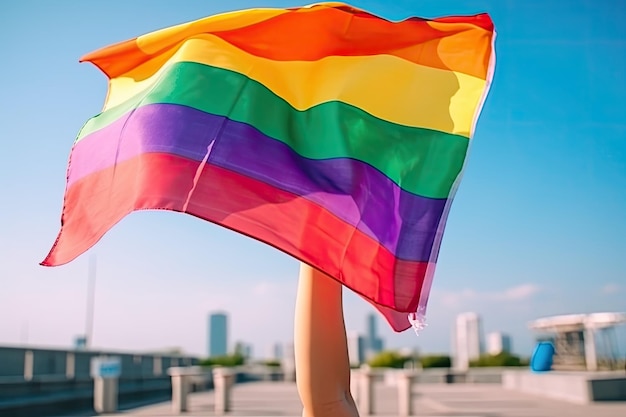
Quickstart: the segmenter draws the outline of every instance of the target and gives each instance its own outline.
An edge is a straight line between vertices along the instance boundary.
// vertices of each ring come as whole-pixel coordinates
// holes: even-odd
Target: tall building
[[[280,343],[275,343],[272,348],[272,359],[279,360],[283,359],[283,345]]]
[[[283,356],[281,360],[281,365],[284,375],[285,381],[294,382],[296,381],[295,353],[295,352],[293,343],[288,343],[284,345],[283,352]]]
[[[366,335],[364,340],[365,344],[364,348],[366,360],[370,358],[383,350],[384,346],[382,338],[379,337],[377,331],[377,318],[374,313],[370,313],[367,317],[367,326]]]
[[[253,351],[253,347],[252,344],[240,341],[240,342],[235,343],[234,353],[240,355],[246,360],[252,358]]]
[[[455,329],[453,337],[453,367],[458,370],[468,370],[470,361],[478,359],[483,351],[482,334],[482,329],[480,317],[475,313],[464,313],[457,316]]]
[[[214,313],[209,316],[208,341],[208,353],[209,357],[222,356],[228,354],[228,337],[227,314],[219,312],[221,313]]]
[[[512,349],[511,339],[509,335],[499,332],[492,332],[487,335],[487,352],[491,355],[497,355],[501,353],[510,353]]]
[[[357,332],[348,332],[347,336],[347,340],[349,361],[351,366],[358,366],[362,364],[365,360],[365,338]]]

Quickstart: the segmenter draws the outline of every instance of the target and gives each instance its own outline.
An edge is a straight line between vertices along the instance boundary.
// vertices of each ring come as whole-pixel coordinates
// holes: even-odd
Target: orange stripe
[[[317,11],[313,17],[309,14],[284,14],[257,24],[232,30],[214,33],[226,41],[251,54],[279,61],[294,60],[314,61],[330,55],[354,56],[388,54],[397,56],[417,64],[459,72],[485,79],[488,67],[486,62],[474,62],[466,59],[468,51],[473,55],[477,49],[486,51],[485,56],[490,57],[492,32],[472,23],[476,21],[485,26],[484,18],[469,17],[465,21],[458,17],[450,22],[413,19],[395,23],[366,14],[351,14],[341,10],[330,8],[324,8]]]
[[[482,13],[482,14],[466,16],[446,16],[429,20],[432,22],[457,23],[466,23],[475,25],[489,31],[493,31],[494,27],[493,23],[487,13]],[[351,13],[355,15],[363,16],[373,18],[380,18],[380,17],[361,9],[356,8],[346,4],[338,2],[334,4],[333,8]],[[414,17],[406,20],[415,20],[428,21],[429,19]],[[330,7],[331,3],[324,3],[324,6]]]
[[[83,62],[91,62],[98,67],[110,78],[115,78],[133,69],[153,57],[164,63],[175,51],[174,47],[184,40],[192,37],[197,34],[208,33],[223,30],[230,30],[248,26],[284,13],[289,13],[289,10],[264,8],[266,9],[254,9],[224,13],[169,27],[146,34],[133,39],[102,48],[86,55],[79,60]],[[303,9],[304,13],[311,9]]]
[[[90,62],[94,64],[110,78],[114,78],[131,70],[149,60],[151,56],[143,52],[137,47],[136,38],[105,47],[99,50],[87,54],[80,58],[80,62]]]
[[[222,30],[227,26],[227,19],[221,18],[219,25],[212,23],[212,17],[166,29],[105,48],[87,55],[80,60],[93,62],[111,78],[118,77],[157,55],[164,62],[173,55],[181,42],[198,34],[207,33],[214,34],[250,54],[279,61],[314,61],[331,55],[344,56],[355,56],[384,54],[393,55],[418,64],[467,74],[486,80],[489,58],[491,54],[492,25],[488,15],[440,18],[432,21],[416,18],[394,23],[346,6],[334,6],[321,6],[271,13],[267,11],[267,19],[254,18],[249,25],[234,24],[234,29]],[[465,59],[468,53],[474,55],[479,53],[486,58],[481,61]],[[233,16],[241,20],[242,11]]]

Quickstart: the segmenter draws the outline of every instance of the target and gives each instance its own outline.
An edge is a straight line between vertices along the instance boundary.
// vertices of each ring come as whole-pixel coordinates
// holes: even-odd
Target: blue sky
[[[625,3],[609,0],[559,0],[459,0],[355,1],[351,3],[391,19],[490,12],[498,30],[496,76],[476,131],[468,165],[448,221],[429,306],[429,327],[418,338],[410,331],[396,335],[380,320],[380,329],[389,347],[416,346],[428,353],[449,351],[452,320],[458,312],[475,311],[481,314],[485,330],[510,332],[516,352],[529,355],[533,339],[526,322],[546,315],[602,311],[626,311],[626,50]],[[0,138],[3,148],[0,157],[0,344],[28,343],[66,348],[85,327],[86,293],[89,253],[98,256],[93,346],[127,350],[152,350],[178,346],[191,353],[205,354],[207,313],[221,308],[231,313],[232,341],[243,340],[254,344],[256,356],[263,356],[273,343],[291,340],[298,263],[280,252],[221,228],[182,214],[145,212],[132,214],[111,230],[93,250],[68,265],[51,269],[38,266],[58,233],[68,154],[77,132],[87,119],[100,111],[106,92],[106,78],[94,67],[76,62],[81,55],[106,45],[167,26],[234,9],[264,6],[286,7],[307,4],[290,1],[164,1],[115,0],[107,2],[10,0],[0,4],[0,44],[3,57],[0,69]],[[365,331],[365,315],[374,309],[357,297],[347,293],[345,305],[347,329]]]

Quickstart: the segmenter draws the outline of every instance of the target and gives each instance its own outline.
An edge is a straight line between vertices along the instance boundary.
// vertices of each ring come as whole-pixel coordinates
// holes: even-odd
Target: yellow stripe
[[[426,128],[469,137],[474,111],[485,87],[485,80],[464,74],[414,64],[395,56],[385,55],[352,57],[331,56],[314,62],[294,61],[274,61],[247,54],[216,36],[205,34],[186,40],[178,50],[167,59],[163,56],[151,60],[118,78],[111,80],[109,94],[105,110],[118,105],[153,84],[163,70],[173,63],[184,61],[195,62],[235,71],[259,82],[287,101],[296,109],[305,110],[320,103],[337,100],[356,106],[379,118],[403,125]]]

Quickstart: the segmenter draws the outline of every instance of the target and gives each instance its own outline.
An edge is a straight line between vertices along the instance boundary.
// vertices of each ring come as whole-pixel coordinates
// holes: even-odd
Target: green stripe
[[[174,64],[164,72],[153,86],[123,103],[98,115],[86,123],[77,140],[81,140],[91,132],[103,128],[136,107],[156,103],[179,104],[248,124],[253,126],[265,134],[285,143],[302,156],[312,159],[350,158],[364,161],[381,171],[402,188],[418,195],[434,198],[447,198],[451,187],[462,167],[469,142],[467,138],[442,132],[400,125],[379,119],[353,106],[336,101],[321,104],[304,111],[296,110],[287,102],[256,81],[250,79],[240,73],[196,63],[184,62]]]

